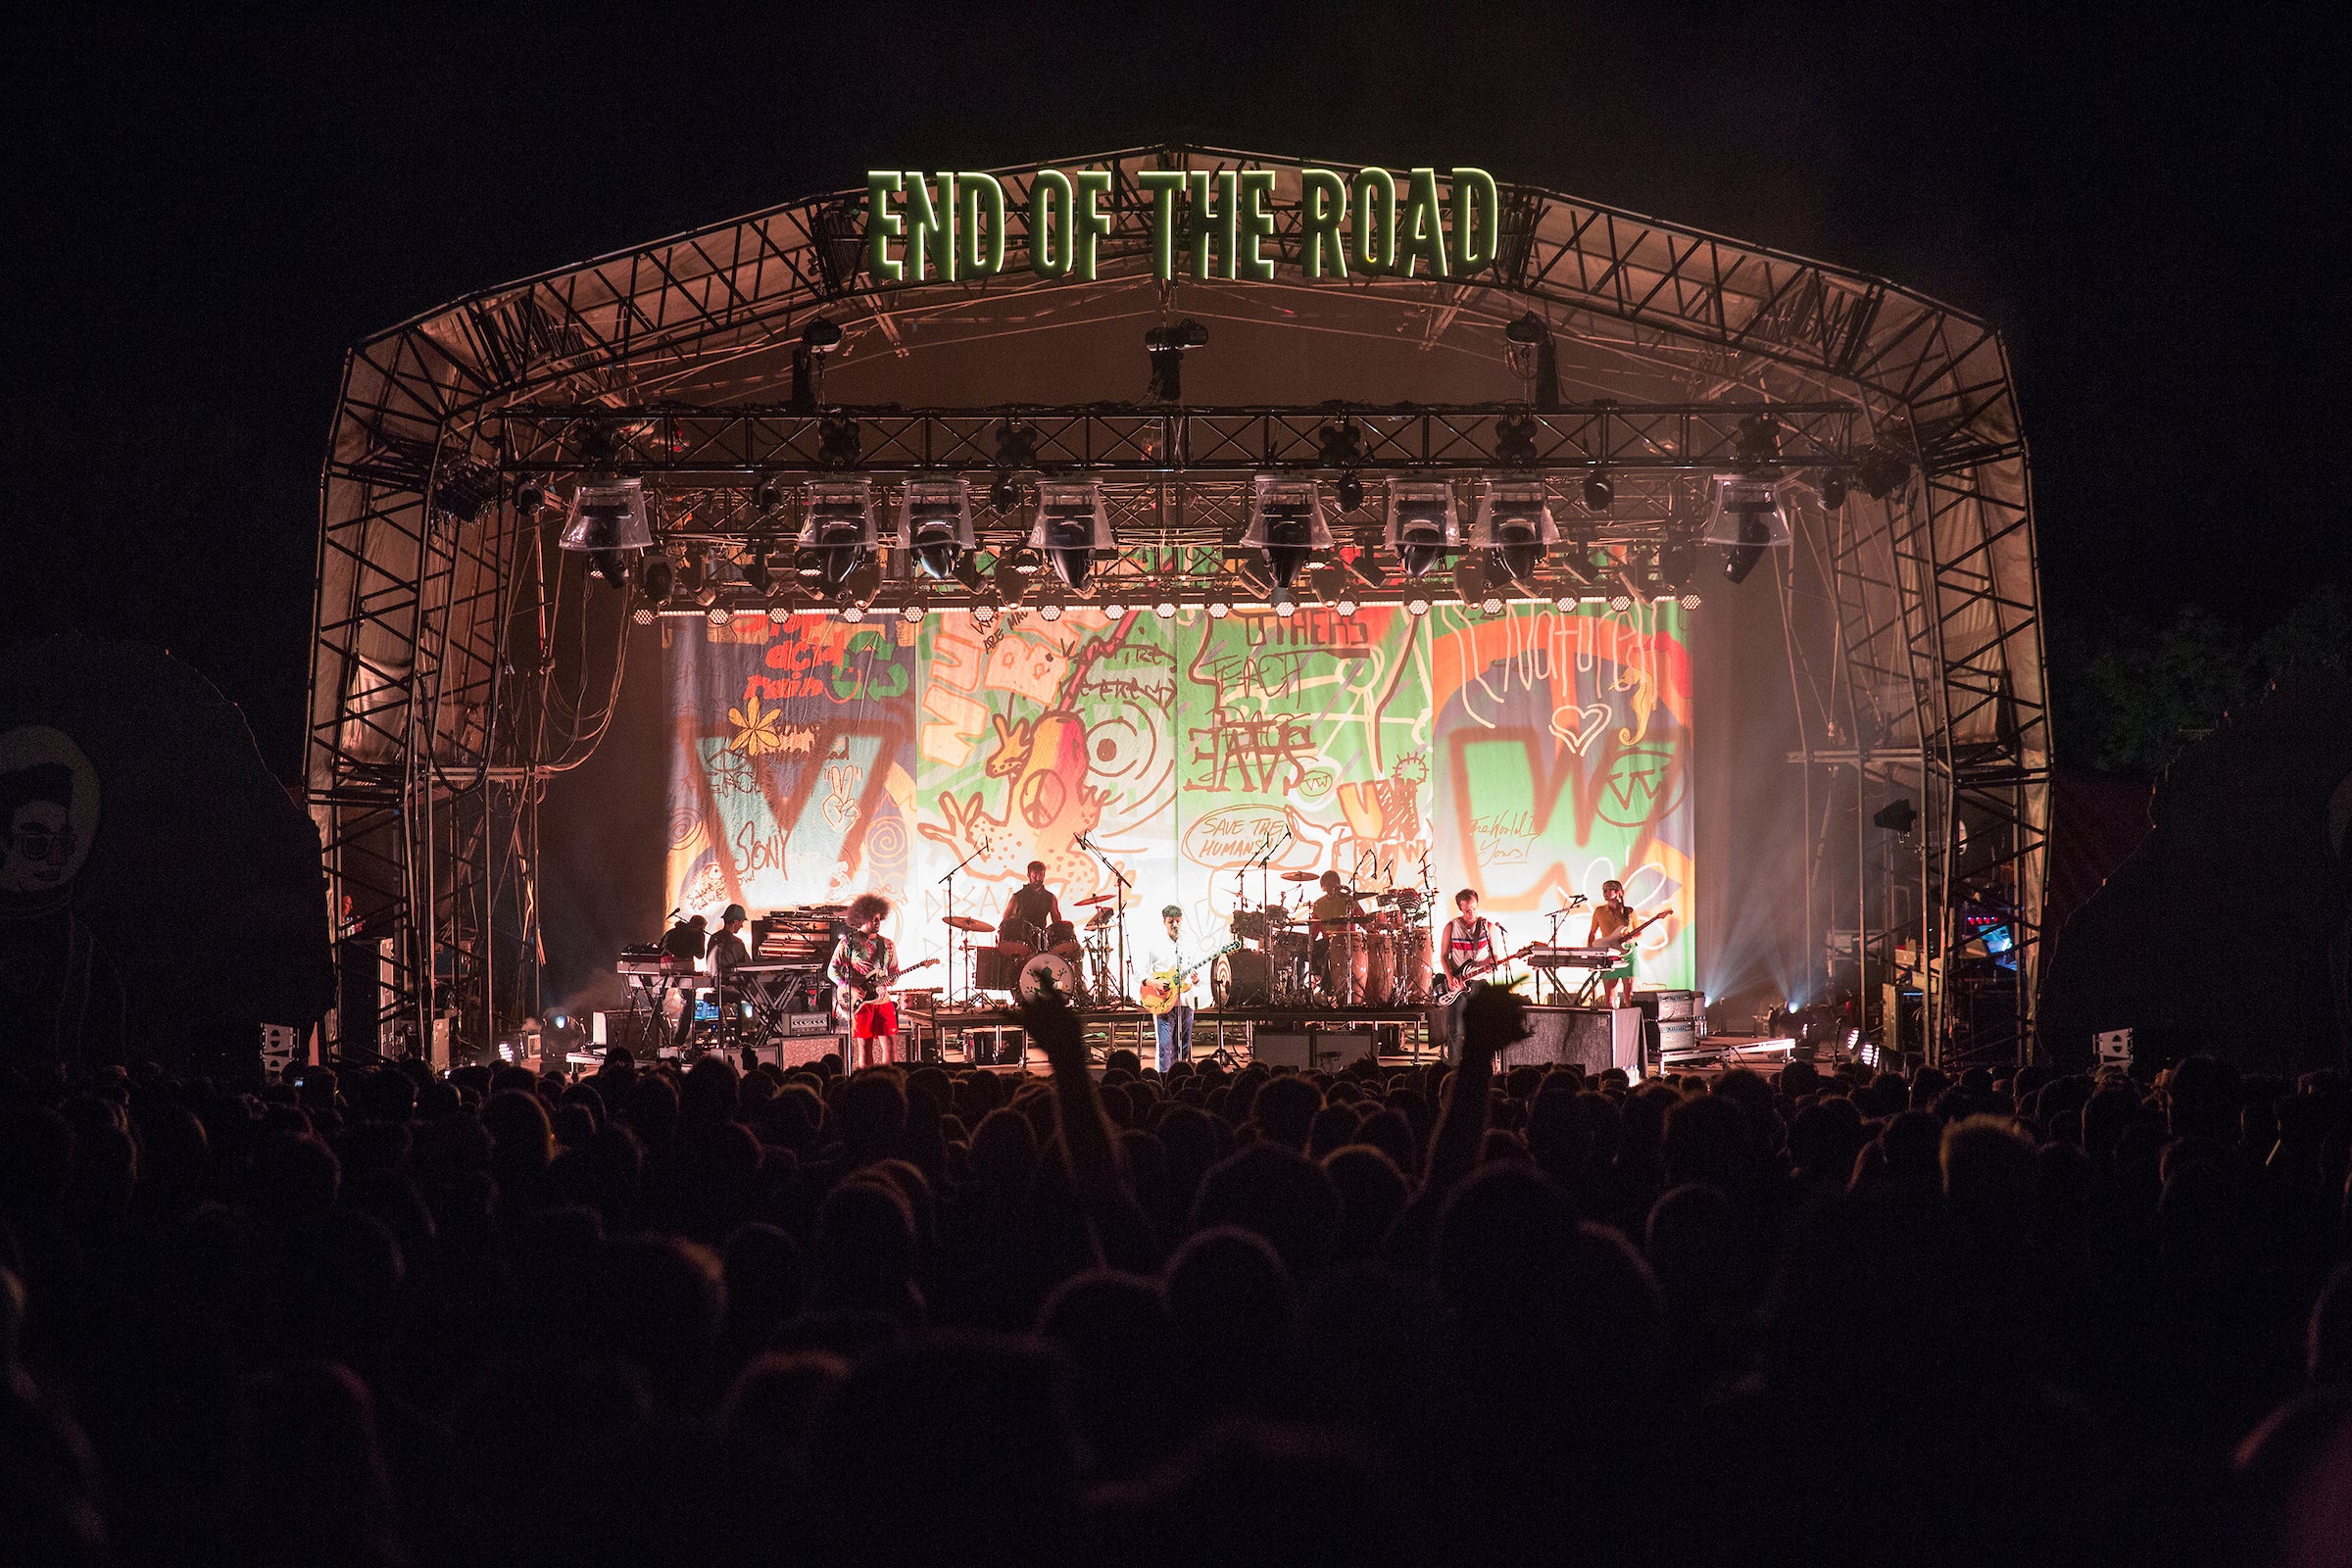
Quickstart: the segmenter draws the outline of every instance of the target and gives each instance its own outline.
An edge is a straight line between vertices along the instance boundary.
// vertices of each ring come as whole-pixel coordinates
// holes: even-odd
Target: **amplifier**
[[[835,1018],[829,1011],[788,1013],[785,1017],[783,1033],[791,1037],[799,1037],[836,1033],[837,1026]]]

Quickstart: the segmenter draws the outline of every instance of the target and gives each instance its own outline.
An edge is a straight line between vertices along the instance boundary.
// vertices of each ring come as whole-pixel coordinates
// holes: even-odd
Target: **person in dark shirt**
[[[1049,947],[1049,931],[1063,920],[1056,896],[1045,886],[1046,863],[1035,859],[1027,867],[1027,882],[1010,897],[998,931],[1000,949],[1004,949],[1017,964]]]
[[[731,979],[736,969],[751,960],[750,951],[741,934],[749,916],[741,904],[730,904],[722,913],[720,930],[709,938],[705,965],[713,982],[712,988],[720,1021],[719,1032],[722,1041],[729,1024],[738,1018],[743,997]],[[695,1034],[694,1007],[687,1008],[687,1027],[679,1039],[682,1049],[690,1044]]]

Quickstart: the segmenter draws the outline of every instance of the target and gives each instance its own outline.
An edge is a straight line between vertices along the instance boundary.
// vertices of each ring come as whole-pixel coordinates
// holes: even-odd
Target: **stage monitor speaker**
[[[1636,1072],[1641,1062],[1642,1015],[1639,1009],[1530,1007],[1526,1015],[1531,1035],[1499,1052],[1496,1065],[1502,1070],[1521,1065],[1579,1065],[1591,1076],[1614,1066]]]
[[[1356,1029],[1315,1029],[1310,1031],[1310,1055],[1314,1069],[1335,1073],[1376,1053],[1378,1033],[1372,1028]]]
[[[1310,1033],[1255,1029],[1251,1037],[1251,1061],[1272,1066],[1288,1066],[1305,1070],[1312,1065],[1313,1037]]]

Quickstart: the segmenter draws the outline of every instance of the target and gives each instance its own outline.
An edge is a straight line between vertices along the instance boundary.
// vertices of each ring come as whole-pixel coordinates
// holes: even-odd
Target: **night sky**
[[[2054,622],[2116,612],[2158,618],[2192,601],[2255,627],[2319,581],[2343,582],[2347,430],[2338,397],[2345,337],[2328,305],[2347,246],[2343,48],[2240,6],[2184,31],[2160,8],[2118,11],[2103,24],[1867,7],[1352,7],[1292,11],[1264,4],[1234,8],[845,6],[800,27],[792,11],[458,8],[370,17],[323,6],[296,20],[172,21],[62,6],[12,27],[6,85],[5,254],[12,277],[0,326],[7,477],[0,635],[123,634],[171,647],[242,704],[273,771],[298,775],[320,459],[344,350],[368,333],[471,291],[812,193],[858,184],[866,167],[978,168],[1084,155],[1174,137],[1346,163],[1458,164],[1884,275],[1994,320],[2009,338],[2033,454],[2047,609]]]

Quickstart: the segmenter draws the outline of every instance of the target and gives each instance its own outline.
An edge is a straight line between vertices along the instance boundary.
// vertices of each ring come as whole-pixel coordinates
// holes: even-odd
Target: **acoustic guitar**
[[[1165,1014],[1178,1004],[1184,988],[1193,977],[1216,958],[1239,949],[1244,945],[1239,940],[1228,943],[1182,969],[1166,969],[1157,971],[1143,981],[1139,989],[1141,1006],[1155,1017]]]

